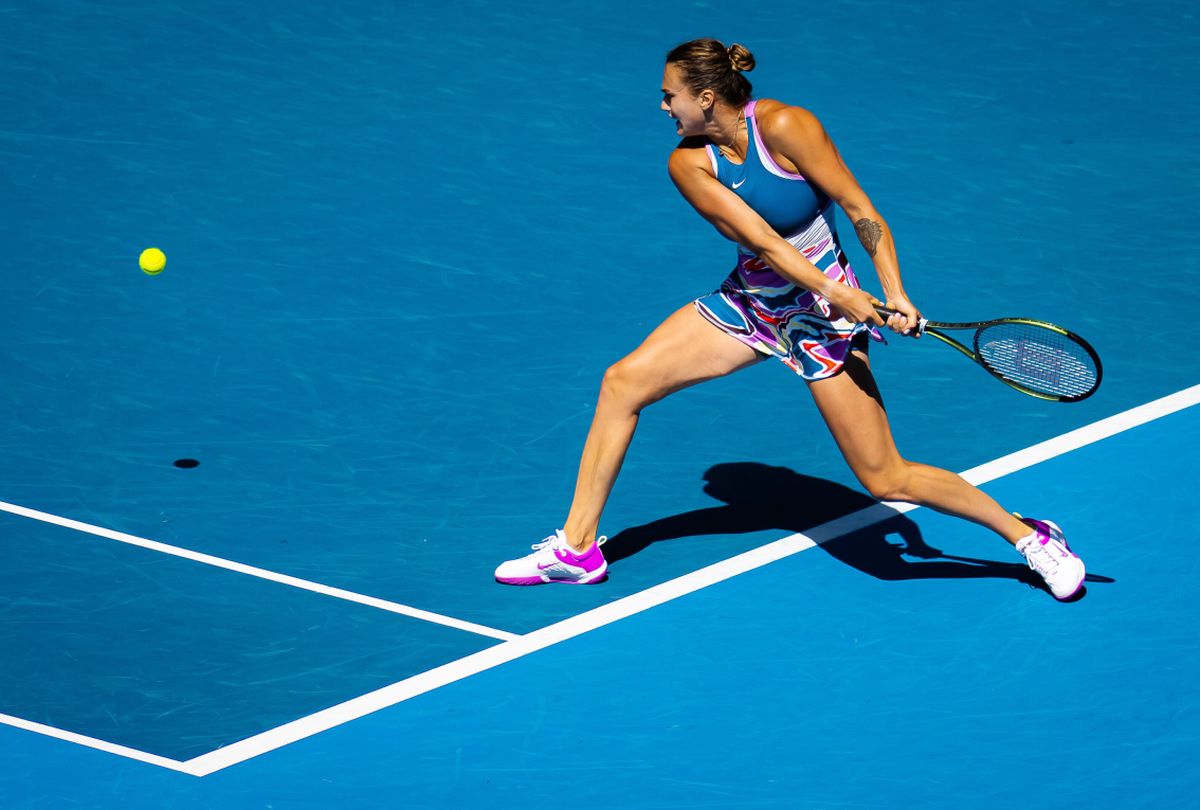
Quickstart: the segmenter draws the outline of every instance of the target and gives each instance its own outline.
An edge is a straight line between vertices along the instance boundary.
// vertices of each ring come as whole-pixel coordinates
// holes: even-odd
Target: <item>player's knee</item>
[[[628,376],[620,361],[606,368],[601,383],[601,395],[610,398],[620,398],[625,392],[628,386]]]
[[[859,476],[862,483],[867,489],[871,496],[880,501],[895,501],[906,502],[911,500],[908,483],[909,479],[907,464],[902,462],[886,469],[876,470]]]
[[[614,364],[607,369],[603,377],[601,387],[601,398],[606,401],[636,411],[648,404],[652,401],[641,375],[637,372],[636,364],[631,362],[626,358]]]
[[[871,496],[878,500],[891,500],[889,496],[893,489],[888,479],[883,476],[872,475],[868,476],[860,476],[861,482]]]

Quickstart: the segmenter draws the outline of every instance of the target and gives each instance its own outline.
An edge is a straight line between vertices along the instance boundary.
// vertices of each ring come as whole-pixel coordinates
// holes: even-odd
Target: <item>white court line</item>
[[[279,727],[184,762],[188,772],[200,777],[245,761],[432,690],[537,651],[829,541],[916,508],[910,504],[880,503],[827,523],[805,533],[797,533],[503,643]],[[1200,384],[966,471],[963,476],[977,484],[994,480],[1200,403]]]
[[[194,774],[193,770],[185,763],[94,738],[0,713],[0,723],[8,725],[110,753],[177,771]]]
[[[24,517],[103,537],[201,563],[387,611],[505,641],[519,638],[517,634],[488,627],[397,603],[360,594],[256,567],[61,517],[0,501],[0,510]]]

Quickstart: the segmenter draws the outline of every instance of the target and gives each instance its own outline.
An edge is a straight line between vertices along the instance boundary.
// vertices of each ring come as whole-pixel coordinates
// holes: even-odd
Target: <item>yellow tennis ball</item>
[[[160,249],[153,247],[145,250],[139,255],[139,264],[141,268],[146,274],[153,275],[157,275],[165,268],[166,262],[166,256]]]

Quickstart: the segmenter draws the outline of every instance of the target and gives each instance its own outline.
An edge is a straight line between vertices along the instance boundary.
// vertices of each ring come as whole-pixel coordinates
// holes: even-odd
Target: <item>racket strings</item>
[[[1024,323],[999,323],[981,329],[976,336],[977,351],[982,362],[997,375],[1035,391],[1058,397],[1077,398],[1088,394],[1098,383],[1099,369],[1091,353],[1072,336],[1044,326]]]

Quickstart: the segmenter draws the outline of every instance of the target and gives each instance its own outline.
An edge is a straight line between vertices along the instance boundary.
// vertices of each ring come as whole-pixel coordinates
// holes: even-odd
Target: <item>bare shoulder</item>
[[[820,188],[853,216],[851,212],[869,210],[870,202],[845,163],[824,127],[814,114],[807,109],[774,101],[768,101],[763,106],[759,128],[768,150],[779,165],[787,171],[794,171]]]
[[[756,106],[755,115],[764,138],[769,143],[802,143],[825,138],[824,128],[814,113],[805,108],[771,99],[761,99]]]
[[[700,169],[712,175],[711,163],[705,148],[707,142],[703,138],[695,137],[689,137],[682,140],[671,153],[668,162],[668,168],[672,177],[678,177],[680,172],[685,172],[692,169]]]

